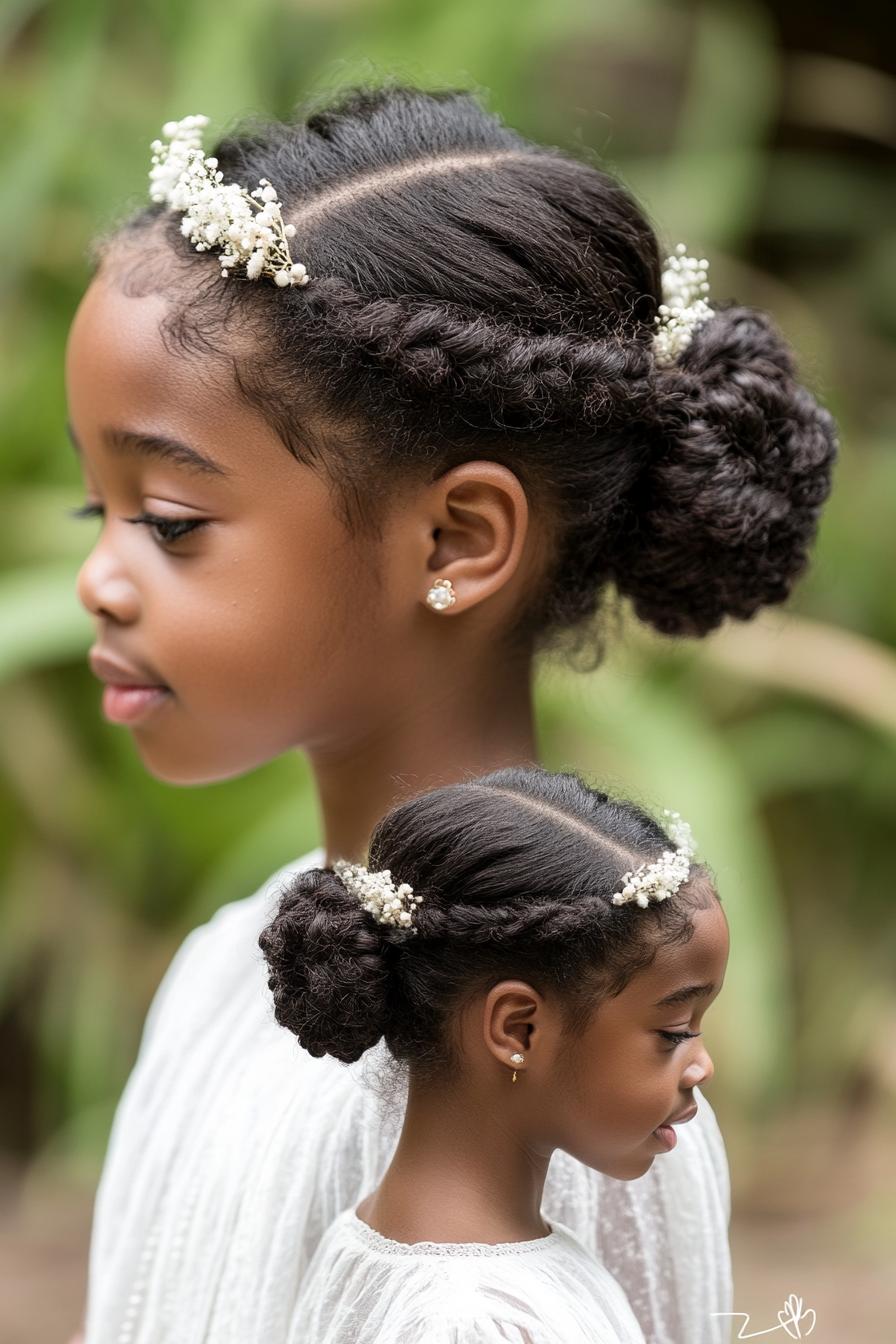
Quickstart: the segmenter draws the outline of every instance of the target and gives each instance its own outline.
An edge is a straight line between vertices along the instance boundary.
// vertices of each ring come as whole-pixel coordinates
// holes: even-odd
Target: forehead
[[[271,426],[238,392],[229,363],[225,358],[168,349],[159,330],[170,309],[165,293],[131,296],[98,275],[90,284],[71,323],[66,349],[65,370],[68,417],[82,446],[91,451],[110,427],[163,435],[199,447],[205,444],[212,459],[221,462],[233,477],[245,476],[264,454],[266,466],[288,475],[288,467],[296,465]]]
[[[715,985],[714,993],[718,991],[724,978],[729,954],[729,932],[724,910],[719,900],[714,897],[709,907],[692,911],[694,933],[687,943],[661,944],[651,965],[636,975],[617,998],[606,1003],[608,1010],[613,1005],[627,1015],[635,1009],[664,1011],[655,1007],[660,1000],[689,986]],[[709,1000],[709,993],[678,1003],[677,1008],[701,1007]],[[676,1006],[666,1011],[676,1012]]]
[[[144,407],[165,413],[171,403],[187,409],[201,401],[200,386],[195,374],[199,361],[178,358],[164,346],[159,329],[169,310],[163,293],[130,296],[98,276],[91,282],[78,307],[70,328],[66,350],[66,386],[74,415],[88,398],[120,413]]]

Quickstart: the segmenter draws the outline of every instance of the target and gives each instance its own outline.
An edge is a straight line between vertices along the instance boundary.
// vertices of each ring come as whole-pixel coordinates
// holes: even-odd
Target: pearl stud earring
[[[455,603],[456,597],[451,580],[446,578],[440,578],[435,581],[426,596],[426,602],[432,609],[442,611]]]
[[[510,1061],[515,1065],[520,1065],[524,1063],[524,1056],[519,1052],[514,1052],[510,1057]],[[517,1070],[514,1068],[511,1082],[515,1083],[517,1079]]]

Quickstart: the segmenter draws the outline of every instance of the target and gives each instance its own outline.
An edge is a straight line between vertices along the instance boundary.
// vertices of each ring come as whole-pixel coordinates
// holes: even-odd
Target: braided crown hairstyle
[[[728,616],[749,619],[762,605],[784,601],[806,564],[837,451],[834,420],[798,380],[793,353],[767,314],[732,302],[720,303],[672,367],[657,367],[651,342],[661,293],[661,252],[653,227],[628,190],[608,172],[561,149],[530,142],[463,90],[425,90],[393,84],[354,87],[288,123],[251,120],[212,147],[225,182],[273,181],[295,233],[291,248],[312,276],[307,286],[282,289],[234,274],[224,281],[216,264],[182,237],[179,214],[151,204],[92,244],[93,254],[130,293],[145,293],[171,281],[152,241],[183,274],[182,302],[171,304],[160,334],[171,350],[220,354],[231,360],[239,391],[270,421],[290,453],[306,464],[321,462],[335,484],[339,514],[360,536],[377,535],[379,510],[407,484],[429,481],[464,461],[486,457],[513,469],[545,523],[549,557],[509,636],[534,648],[552,646],[587,659],[596,617],[612,584],[657,631],[702,636]]]
[[[588,786],[579,774],[528,766],[503,768],[466,782],[440,787],[395,806],[378,824],[371,839],[368,868],[392,870],[393,880],[410,883],[423,900],[414,910],[415,934],[377,922],[330,868],[309,869],[294,875],[283,888],[277,913],[258,938],[267,963],[276,1019],[314,1056],[328,1054],[349,1063],[383,1038],[395,1059],[413,1065],[421,1077],[457,1060],[450,1020],[464,1000],[507,977],[523,978],[541,992],[557,992],[566,1029],[575,1034],[603,999],[620,993],[638,971],[650,965],[660,944],[687,942],[694,933],[693,911],[719,899],[705,866],[692,863],[689,877],[671,899],[643,907],[610,903],[625,872],[675,846],[661,826],[643,809]]]

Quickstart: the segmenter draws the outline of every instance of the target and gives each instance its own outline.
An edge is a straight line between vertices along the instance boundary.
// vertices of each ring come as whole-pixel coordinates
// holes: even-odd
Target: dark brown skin
[[[432,1240],[501,1242],[537,1238],[548,1232],[539,1212],[550,1156],[559,1147],[593,1168],[620,1180],[635,1180],[668,1155],[651,1131],[694,1104],[693,1088],[707,1084],[715,1069],[701,1037],[673,1045],[657,1033],[661,1030],[698,1032],[706,1010],[722,988],[729,951],[728,925],[721,905],[715,898],[707,909],[695,911],[695,936],[686,944],[661,947],[652,966],[636,975],[619,995],[601,1004],[583,1033],[572,1041],[563,1030],[558,1005],[522,981],[502,981],[469,1003],[460,1021],[461,1068],[439,1087],[421,1088],[411,1076],[407,1112],[396,1153],[377,1190],[360,1204],[358,1214],[378,1230],[398,1241]],[[671,992],[689,984],[713,984],[712,994],[683,1005],[656,1008],[652,1005]],[[525,1055],[513,1084],[511,1053]]]
[[[515,474],[492,461],[468,462],[392,501],[377,543],[350,537],[336,518],[326,476],[293,460],[262,417],[242,400],[223,363],[167,353],[157,332],[166,304],[163,296],[127,297],[99,272],[73,320],[65,359],[69,419],[80,448],[87,499],[105,507],[102,532],[80,571],[76,592],[97,625],[94,645],[138,666],[173,692],[152,716],[128,730],[149,773],[173,785],[199,784],[237,776],[293,748],[307,753],[315,776],[327,864],[340,857],[363,861],[373,825],[397,800],[508,764],[536,761],[531,658],[506,653],[502,635],[544,562],[546,537]],[[712,1064],[699,1039],[672,1048],[655,1029],[697,1029],[704,1004],[648,1012],[647,1003],[693,979],[722,983],[728,949],[725,917],[717,903],[697,914],[697,934],[688,945],[666,951],[621,995],[604,1006],[572,1052],[561,1033],[558,1007],[523,982],[503,982],[468,1006],[460,1024],[464,1069],[436,1090],[411,1086],[406,1123],[396,1156],[380,1188],[361,1205],[366,1221],[396,1240],[515,1240],[545,1234],[538,1208],[550,1154],[557,1145],[621,1180],[639,1177],[663,1151],[650,1130],[688,1105],[692,1088],[712,1076]],[[227,475],[202,477],[163,460],[113,453],[103,440],[108,427],[168,435],[211,457]],[[207,519],[207,525],[165,548],[147,527],[126,522],[143,508],[164,517]],[[451,578],[458,601],[443,613],[426,606],[425,593],[438,577]],[[526,1055],[514,1086],[508,1056],[518,1048]]]
[[[316,778],[327,858],[363,859],[372,826],[393,802],[434,786],[535,757],[531,659],[502,657],[498,640],[539,561],[525,493],[514,473],[491,461],[468,462],[393,502],[376,549],[349,536],[336,518],[324,472],[296,463],[261,416],[243,401],[224,370],[207,359],[176,357],[166,352],[156,330],[165,305],[161,296],[129,297],[95,278],[73,320],[65,359],[69,418],[80,447],[88,499],[105,506],[104,530],[79,573],[77,595],[96,621],[96,646],[142,666],[174,693],[151,718],[129,729],[147,770],[172,784],[199,784],[239,775],[293,748],[307,752]],[[231,474],[225,478],[197,476],[165,461],[113,454],[102,440],[107,426],[165,434],[200,450]],[[164,548],[146,527],[125,522],[142,508],[168,518],[205,518],[207,525]],[[458,601],[443,613],[428,608],[424,596],[437,577],[451,578]]]

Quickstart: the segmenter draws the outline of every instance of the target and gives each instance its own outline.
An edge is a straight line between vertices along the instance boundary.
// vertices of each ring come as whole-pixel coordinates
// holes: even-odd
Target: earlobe
[[[451,580],[447,578],[437,578],[427,593],[426,598],[427,604],[433,609],[438,611],[445,610],[457,601]]]
[[[489,1052],[502,1067],[512,1069],[518,1073],[524,1071],[530,1060],[535,1041],[542,1004],[541,995],[524,981],[502,981],[490,989],[484,1000],[482,1019],[484,1041]]]
[[[432,545],[427,561],[432,577],[425,601],[435,611],[463,611],[504,588],[515,575],[524,552],[529,526],[529,509],[525,491],[515,474],[498,463],[487,461],[467,462],[445,473],[432,485],[434,510],[431,533]],[[444,594],[455,597],[452,603]]]

